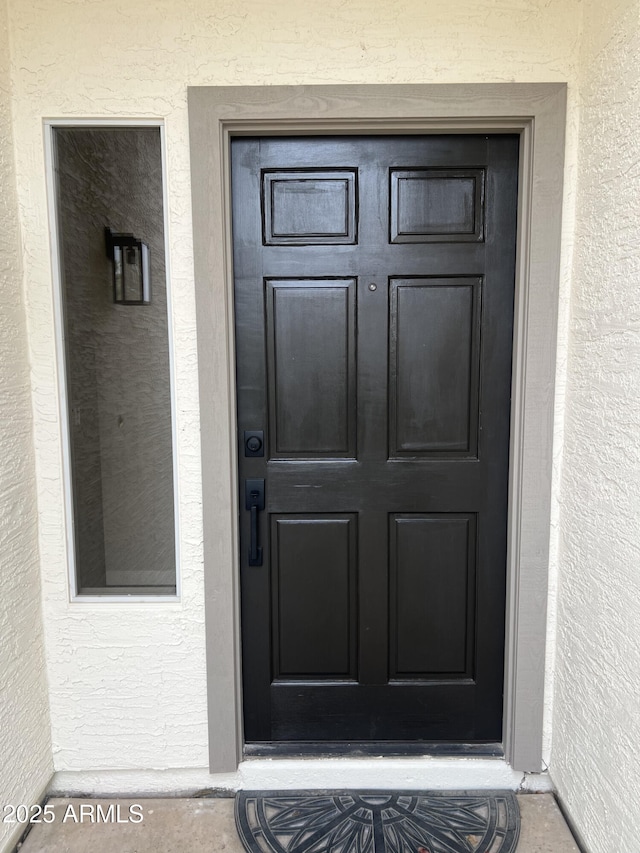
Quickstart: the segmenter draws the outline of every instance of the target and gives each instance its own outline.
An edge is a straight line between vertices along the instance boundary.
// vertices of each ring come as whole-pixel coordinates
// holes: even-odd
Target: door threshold
[[[243,753],[246,760],[255,757],[289,758],[310,757],[319,758],[342,757],[403,757],[430,756],[487,757],[504,758],[503,744],[497,743],[478,743],[414,742],[365,741],[341,742],[310,742],[301,741],[279,742],[270,742],[248,743],[244,745]]]

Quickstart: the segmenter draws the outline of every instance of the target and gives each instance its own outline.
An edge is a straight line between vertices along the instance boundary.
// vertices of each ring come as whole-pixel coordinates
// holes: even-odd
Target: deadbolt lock
[[[244,441],[245,457],[264,457],[264,435],[262,430],[254,431],[250,431],[244,430]]]

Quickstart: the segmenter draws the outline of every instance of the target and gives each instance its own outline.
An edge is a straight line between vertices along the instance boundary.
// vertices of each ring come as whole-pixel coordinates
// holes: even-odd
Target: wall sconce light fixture
[[[150,303],[150,262],[148,245],[130,234],[126,233],[115,233],[110,228],[105,227],[106,254],[113,264],[113,291],[115,303],[125,305],[142,305]]]

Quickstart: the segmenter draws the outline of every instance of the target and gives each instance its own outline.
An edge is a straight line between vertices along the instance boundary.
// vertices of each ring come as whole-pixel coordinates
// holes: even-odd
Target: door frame
[[[540,772],[542,763],[549,545],[551,525],[552,453],[566,106],[566,83],[538,84],[447,84],[230,87],[189,87],[188,93],[199,374],[203,505],[203,532],[210,772],[234,772],[243,756],[240,632],[238,507],[230,167],[230,141],[233,136],[274,136],[463,133],[515,133],[520,135],[519,188],[514,323],[507,557],[507,600],[505,652],[504,753],[513,770]]]

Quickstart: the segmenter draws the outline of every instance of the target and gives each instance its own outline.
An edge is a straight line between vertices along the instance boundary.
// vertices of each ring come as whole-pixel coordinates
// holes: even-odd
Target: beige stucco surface
[[[640,544],[637,527],[640,510],[640,447],[637,436],[640,419],[640,148],[640,4],[635,0],[606,4],[590,0],[585,5],[581,70],[580,138],[574,276],[572,293],[561,511],[560,573],[552,777],[589,850],[605,853],[635,853],[638,849],[637,819],[640,790],[636,765],[640,735]]]
[[[270,0],[160,0],[156,3],[77,0],[9,0],[11,62],[1,42],[0,110],[8,108],[6,77],[10,70],[22,255],[17,234],[11,144],[4,121],[0,145],[1,180],[0,233],[3,241],[0,391],[9,401],[9,424],[2,418],[2,493],[7,507],[0,516],[0,543],[12,576],[1,575],[21,627],[9,645],[0,643],[0,662],[11,662],[27,697],[23,737],[29,753],[2,751],[12,796],[21,792],[16,763],[30,758],[33,787],[48,771],[43,665],[37,609],[37,555],[27,367],[19,283],[23,265],[33,397],[45,625],[55,767],[61,770],[156,769],[207,766],[207,745],[200,458],[186,95],[187,85],[530,81],[568,81],[569,109],[558,359],[555,504],[553,517],[547,707],[547,759],[553,730],[552,776],[591,851],[629,853],[636,849],[633,823],[640,794],[633,764],[639,738],[640,662],[636,635],[640,617],[638,569],[638,385],[639,265],[639,0],[467,0],[454,4],[440,0],[285,2]],[[42,119],[46,118],[162,118],[166,121],[168,214],[176,386],[182,599],[179,604],[69,603],[64,508]],[[9,737],[0,720],[0,748]]]
[[[0,811],[6,804],[31,803],[40,796],[53,771],[50,744],[50,729],[41,608],[35,475],[29,371],[27,357],[26,322],[23,300],[19,229],[17,219],[13,142],[10,117],[9,70],[5,3],[0,3],[0,457]],[[13,834],[16,827],[1,820],[6,816],[3,810],[0,819],[0,849]]]
[[[163,0],[151,9],[141,0],[127,4],[48,0],[27,4],[11,2],[14,110],[21,216],[29,247],[26,259],[27,293],[33,375],[45,606],[55,765],[57,769],[205,767],[207,763],[200,462],[186,96],[186,85],[372,82],[449,82],[575,80],[579,21],[577,1],[550,4],[544,0],[521,0],[448,3],[443,0],[388,2],[275,3],[252,0],[214,2]],[[41,117],[162,117],[166,120],[169,238],[175,357],[183,598],[181,604],[69,604],[51,284]]]

